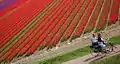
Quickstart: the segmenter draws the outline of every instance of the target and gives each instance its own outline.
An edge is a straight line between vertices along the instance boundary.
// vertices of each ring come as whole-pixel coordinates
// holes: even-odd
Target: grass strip
[[[112,37],[110,40],[111,43],[116,44],[120,44],[120,35],[118,36]]]
[[[105,59],[95,61],[88,63],[91,64],[120,64],[120,54],[117,54],[117,55],[109,57]]]
[[[86,46],[86,47],[78,49],[74,51],[64,54],[59,55],[55,57],[43,60],[42,60],[37,63],[42,64],[60,64],[67,61],[80,57],[81,57],[90,53],[90,51],[88,50],[90,50],[89,46]]]

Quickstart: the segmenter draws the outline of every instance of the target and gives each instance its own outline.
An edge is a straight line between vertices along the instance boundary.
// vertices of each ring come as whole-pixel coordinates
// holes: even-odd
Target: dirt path
[[[38,51],[34,52],[36,53],[28,57],[22,57],[15,59],[10,63],[13,64],[34,64],[39,61],[43,59],[49,58],[57,56],[61,54],[70,52],[83,47],[86,46],[87,46],[91,43],[89,43],[89,38],[91,35],[90,34],[86,34],[86,35],[83,36],[85,37],[78,38],[74,40],[71,42],[69,43],[72,43],[68,45],[67,43],[61,44],[59,48],[55,49],[57,48],[55,47],[52,49],[46,51],[46,50]],[[107,29],[105,30],[107,31],[102,32],[102,36],[105,37],[107,36],[108,38],[108,34],[110,38],[111,37],[115,36],[120,35],[120,26],[113,25],[111,26]],[[68,61],[68,63],[66,64],[69,64],[73,62],[76,62],[73,64],[78,64],[76,63],[81,64],[85,64],[88,62],[83,62],[83,60],[85,60],[87,58],[92,57],[88,55],[80,58],[78,58],[74,60]]]

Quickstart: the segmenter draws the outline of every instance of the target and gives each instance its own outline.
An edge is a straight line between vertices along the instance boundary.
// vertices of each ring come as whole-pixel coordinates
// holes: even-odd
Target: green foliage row
[[[86,55],[90,53],[89,48],[87,45],[86,47],[78,49],[74,51],[64,54],[57,56],[53,58],[48,59],[40,61],[39,60],[39,64],[61,64],[62,63],[76,58],[79,57]]]

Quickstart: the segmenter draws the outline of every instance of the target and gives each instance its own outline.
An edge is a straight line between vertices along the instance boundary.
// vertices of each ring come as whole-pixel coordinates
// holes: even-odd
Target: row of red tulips
[[[52,40],[51,40],[49,45],[53,44],[54,45],[55,45],[60,41],[63,36],[63,35],[66,31],[72,22],[78,12],[81,7],[81,5],[86,1],[84,0],[77,0],[73,6],[70,8],[74,10],[72,11],[73,10],[70,11],[71,13],[67,19],[64,20],[67,21],[63,24],[59,30],[55,35]],[[79,7],[80,7],[80,8],[79,9]]]
[[[109,18],[109,13],[111,9],[110,7],[112,4],[111,0],[107,0],[105,3],[105,5],[103,9],[98,22],[97,29],[100,29],[104,27],[105,25],[106,27],[106,24]]]
[[[118,0],[114,0],[113,3],[113,4],[110,17],[109,22],[109,24],[111,24],[115,23],[118,18],[119,12],[119,4]]]
[[[90,2],[91,2],[93,6],[94,4],[93,5],[94,0],[90,1],[92,0],[87,0],[83,5],[80,10],[76,17],[74,19],[71,25],[68,29],[64,35],[63,39],[68,38],[70,36],[72,35],[70,34],[75,33],[72,31],[76,31],[74,32],[79,31],[82,29],[78,30],[80,29],[74,29],[77,28],[76,26],[82,25],[85,20],[83,19],[86,17],[90,17],[85,15],[88,15],[84,12],[87,11],[88,14],[90,10],[91,11],[90,9],[88,12],[87,7],[88,9],[91,5]],[[84,24],[83,26],[85,26]],[[79,26],[79,28],[80,28],[80,27]]]
[[[96,8],[95,6],[92,16],[91,14],[91,18],[89,18],[89,22],[86,29],[84,30],[87,31],[92,30],[96,27],[95,26],[97,19],[100,19],[98,17],[99,15],[104,2],[104,0],[100,0],[96,2]]]

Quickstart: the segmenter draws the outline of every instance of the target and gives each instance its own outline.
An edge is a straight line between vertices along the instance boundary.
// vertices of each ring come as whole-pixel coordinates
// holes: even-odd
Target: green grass
[[[90,64],[120,64],[120,54],[118,54],[116,55],[105,59],[94,61],[90,62]],[[115,36],[117,37],[113,37],[110,39],[111,43],[116,44],[120,44],[120,36]]]
[[[120,44],[120,36],[115,36],[117,37],[112,37],[110,40],[111,43],[116,44]]]
[[[74,51],[64,54],[58,56],[48,59],[40,61],[39,60],[39,64],[60,64],[66,61],[68,61],[76,58],[79,57],[86,55],[90,53],[89,51],[89,47],[87,45],[86,47],[78,49]]]
[[[99,60],[91,62],[89,63],[92,64],[120,64],[120,54],[116,54],[118,55],[112,56],[103,60]]]

